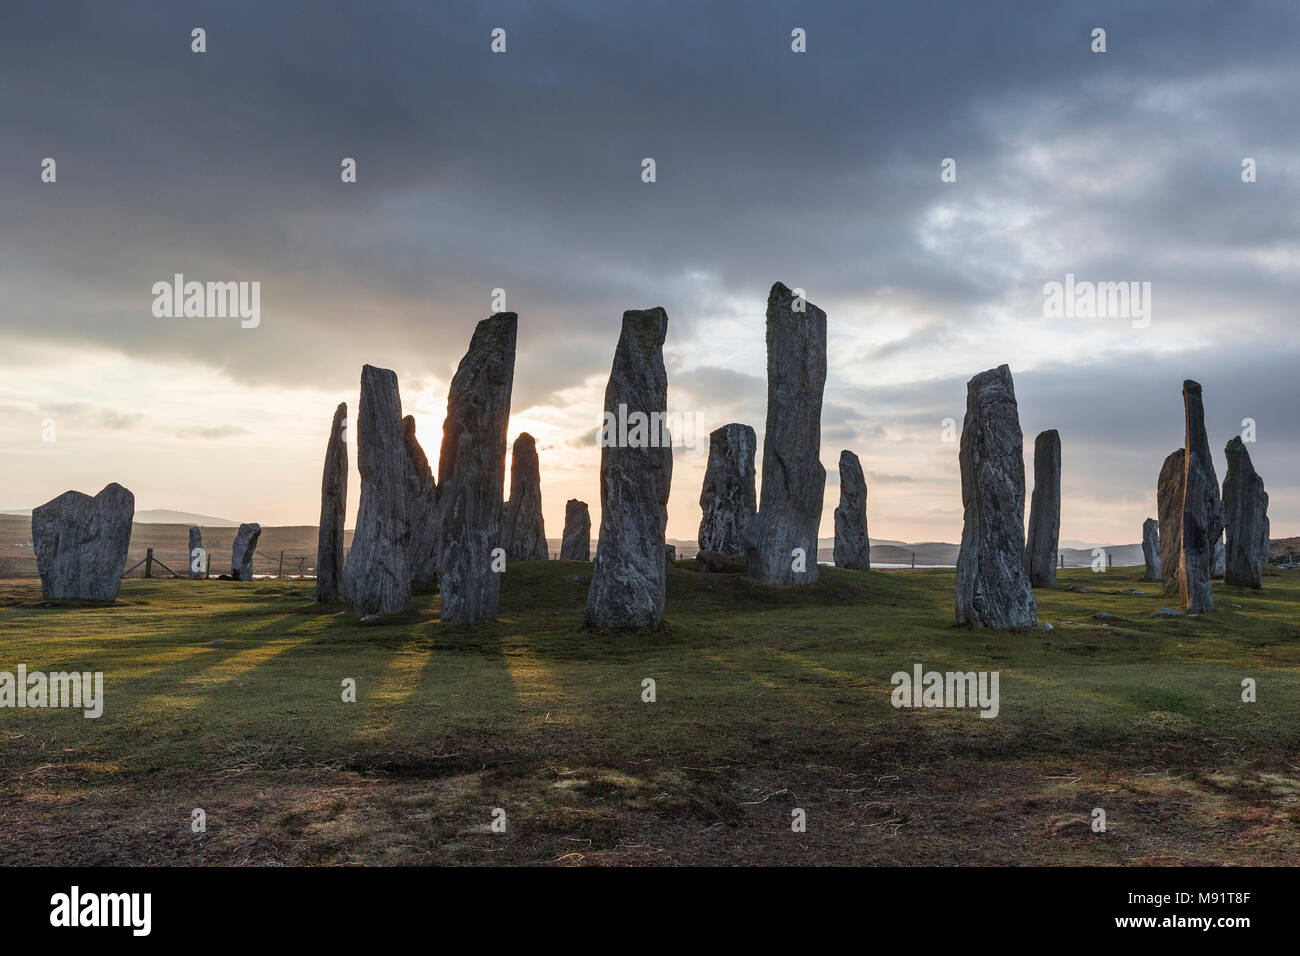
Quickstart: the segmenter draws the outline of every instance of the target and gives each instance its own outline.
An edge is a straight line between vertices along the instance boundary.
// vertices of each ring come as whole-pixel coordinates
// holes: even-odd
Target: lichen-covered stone
[[[1164,595],[1173,595],[1179,593],[1179,573],[1185,470],[1185,449],[1180,448],[1168,455],[1164,461],[1158,478],[1157,497],[1159,527],[1160,559],[1159,565]]]
[[[134,495],[118,483],[110,483],[93,497],[77,491],[68,491],[32,511],[32,540],[44,600],[78,599],[109,602],[116,600],[128,552],[134,513]]]
[[[702,515],[697,542],[699,548],[729,555],[744,554],[743,529],[756,511],[755,470],[756,435],[753,428],[745,424],[730,423],[710,433],[709,455],[700,500]]]

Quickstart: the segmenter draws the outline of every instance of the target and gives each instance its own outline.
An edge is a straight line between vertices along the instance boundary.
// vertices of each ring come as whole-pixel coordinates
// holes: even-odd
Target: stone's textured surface
[[[768,401],[759,512],[744,527],[743,536],[749,574],[761,583],[777,585],[808,584],[818,580],[817,548],[826,474],[820,460],[821,413],[827,364],[827,329],[825,313],[778,282],[772,287],[767,304],[766,331],[768,383]],[[802,551],[801,562],[793,555]]]
[[[1185,449],[1180,448],[1167,456],[1160,471],[1157,489],[1160,553],[1159,567],[1163,584],[1162,594],[1168,595],[1179,593],[1179,570],[1185,471]]]
[[[840,501],[834,513],[834,548],[833,553],[835,566],[848,569],[870,569],[870,545],[866,512],[867,494],[867,485],[859,459],[852,451],[843,450],[839,459]]]
[[[512,449],[510,495],[503,508],[502,541],[508,560],[548,560],[548,551],[542,509],[539,460],[534,437],[524,431],[517,438]]]
[[[1159,528],[1159,523],[1156,519],[1148,518],[1143,522],[1142,545],[1145,567],[1144,581],[1161,581],[1161,546]]]
[[[202,536],[200,527],[190,527],[188,534],[188,544],[187,559],[188,578],[193,579],[204,579],[207,574],[207,565],[206,554],[202,548]],[[196,571],[196,562],[199,567]]]
[[[735,556],[726,555],[719,552],[703,550],[696,553],[695,559],[699,567],[704,571],[710,573],[740,573],[743,569],[743,563]]]
[[[1179,585],[1184,607],[1190,613],[1204,613],[1214,609],[1212,582],[1215,544],[1223,532],[1223,513],[1219,487],[1212,459],[1205,427],[1201,385],[1188,379],[1183,387],[1186,420],[1184,493],[1182,513],[1182,538],[1179,556]]]
[[[590,561],[590,531],[591,523],[587,503],[576,499],[570,499],[566,502],[565,523],[560,554],[560,560]]]
[[[259,523],[240,523],[232,548],[232,562],[231,579],[239,581],[252,581],[255,551],[262,529]]]
[[[964,514],[964,525],[956,572],[956,616],[958,624],[997,628],[1028,628],[1037,622],[1036,603],[1024,562],[1024,513],[1025,483],[1022,436],[1012,377],[1007,365],[975,375],[968,383],[967,403],[959,454]]]
[[[110,483],[94,497],[70,490],[32,511],[32,540],[44,600],[75,599],[113,601],[117,596],[126,561],[134,513],[134,495],[118,483]]]
[[[413,416],[406,416],[402,421],[402,434],[404,447],[407,532],[407,562],[412,583],[431,590],[437,583],[438,507],[437,490],[427,457],[416,435],[416,424]]]
[[[1224,538],[1222,537],[1215,541],[1212,577],[1220,579],[1226,577],[1226,552]]]
[[[326,602],[336,600],[341,592],[345,552],[344,542],[349,464],[345,433],[347,426],[347,404],[341,402],[335,410],[327,443],[322,474],[320,518],[319,522],[315,593],[317,601]]]
[[[1222,494],[1226,529],[1225,584],[1262,589],[1262,571],[1268,557],[1270,542],[1270,530],[1267,512],[1269,498],[1262,479],[1256,472],[1245,444],[1237,435],[1226,446],[1227,468]]]
[[[361,488],[355,531],[342,576],[342,593],[350,612],[361,615],[402,613],[410,609],[410,567],[407,559],[406,456],[402,432],[402,412],[397,376],[393,371],[366,365],[362,369],[355,437]]]
[[[601,462],[602,520],[585,614],[587,626],[620,629],[653,628],[662,624],[665,592],[664,540],[673,462],[670,440],[665,429],[652,433],[643,441],[621,443],[602,439]],[[622,404],[630,415],[666,414],[667,380],[662,351],[669,319],[662,307],[648,310],[625,312],[604,401],[606,416],[618,416]]]
[[[501,533],[507,426],[509,421],[517,338],[517,314],[505,311],[479,322],[451,383],[439,463],[440,536],[439,563],[442,621],[458,623],[479,623],[494,620],[499,607],[500,572],[493,570],[493,551],[502,546]]]
[[[756,435],[753,428],[744,424],[730,423],[710,433],[709,456],[700,499],[702,515],[697,542],[699,548],[729,555],[744,554],[743,529],[756,511],[755,470]]]
[[[1056,579],[1060,513],[1061,447],[1059,433],[1054,429],[1041,432],[1035,440],[1034,469],[1034,481],[1025,551],[1025,566],[1032,587],[1053,587]]]
[[[675,545],[665,543],[664,547],[665,565],[666,570],[674,567],[677,560],[677,553]]]

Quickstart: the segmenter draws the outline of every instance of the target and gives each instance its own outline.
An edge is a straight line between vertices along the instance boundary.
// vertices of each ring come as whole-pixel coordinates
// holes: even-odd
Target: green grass
[[[601,635],[580,629],[591,565],[563,562],[513,563],[504,578],[499,622],[472,628],[439,623],[436,595],[417,595],[413,614],[366,627],[337,607],[317,607],[308,588],[273,582],[130,580],[112,607],[44,607],[34,581],[0,582],[0,670],[103,670],[106,713],[96,721],[71,711],[0,709],[0,861],[87,863],[1071,863],[1300,863],[1300,573],[1269,574],[1264,592],[1218,587],[1218,611],[1197,618],[1152,616],[1172,603],[1131,569],[1062,571],[1057,588],[1037,592],[1043,629],[989,633],[952,626],[952,571],[860,572],[824,569],[821,583],[800,589],[761,588],[741,575],[697,575],[685,561],[669,575],[666,627],[655,634]],[[918,662],[928,670],[999,671],[1000,715],[989,721],[972,710],[900,710],[890,706],[891,675]],[[1106,809],[1108,833],[1090,832],[1092,808]],[[1246,676],[1258,682],[1258,703],[1240,701]],[[208,831],[191,833],[190,810],[206,811]],[[497,806],[508,813],[504,835],[488,828]],[[343,679],[357,681],[358,703],[341,701]],[[789,828],[795,807],[807,810],[807,833]],[[643,679],[656,681],[657,702],[642,702]]]

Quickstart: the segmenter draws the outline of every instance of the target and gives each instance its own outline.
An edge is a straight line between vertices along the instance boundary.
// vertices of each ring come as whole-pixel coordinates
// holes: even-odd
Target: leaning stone
[[[1225,584],[1261,589],[1263,566],[1267,562],[1270,545],[1270,526],[1267,514],[1269,499],[1263,480],[1255,470],[1245,443],[1237,436],[1227,443],[1226,452],[1228,465],[1223,487],[1223,498],[1226,533],[1225,564]]]
[[[254,556],[262,529],[259,523],[242,523],[239,527],[232,548],[232,562],[231,579],[238,581],[253,581]]]
[[[1201,385],[1188,379],[1183,388],[1186,421],[1184,498],[1182,513],[1182,537],[1179,568],[1179,583],[1184,609],[1190,613],[1203,613],[1214,609],[1212,581],[1215,542],[1219,540],[1223,530],[1223,513],[1219,487],[1206,434]]]
[[[967,406],[960,443],[959,457],[964,511],[964,525],[956,572],[956,623],[993,628],[1028,628],[1037,622],[1036,602],[1025,566],[1023,439],[1012,377],[1008,367],[1004,365],[977,375],[968,382]]]
[[[127,557],[134,513],[134,495],[118,483],[109,483],[94,497],[75,491],[69,491],[34,509],[31,518],[32,542],[44,600],[78,599],[109,602],[116,600]]]
[[[700,500],[702,515],[697,542],[699,549],[714,551],[728,555],[744,554],[743,533],[744,526],[756,512],[755,470],[756,435],[753,428],[744,424],[730,423],[710,433],[709,455]]]
[[[664,544],[673,461],[671,439],[662,423],[666,414],[667,380],[662,351],[669,319],[662,307],[648,310],[625,312],[604,400],[605,424],[601,433],[601,492],[602,520],[584,618],[589,627],[620,629],[657,628],[663,621],[666,574]],[[628,424],[625,436],[619,424],[625,417]]]
[[[1159,527],[1159,523],[1156,519],[1148,518],[1143,523],[1142,545],[1145,567],[1144,581],[1161,581],[1161,563]]]
[[[437,490],[427,457],[416,436],[416,424],[413,416],[406,416],[402,421],[404,451],[407,530],[407,560],[412,583],[431,591],[437,584],[438,503]]]
[[[566,503],[565,524],[560,553],[560,560],[590,561],[590,519],[588,504],[576,499],[569,499]]]
[[[1060,510],[1061,444],[1058,430],[1042,431],[1036,438],[1034,460],[1034,487],[1032,495],[1025,554],[1026,570],[1032,587],[1053,587],[1056,581]]]
[[[852,451],[843,450],[839,459],[840,501],[834,513],[834,526],[835,532],[833,554],[835,566],[848,569],[870,569],[870,545],[866,512],[867,494],[867,485],[859,459]]]
[[[509,421],[517,338],[517,314],[503,311],[479,322],[451,383],[439,462],[440,535],[439,572],[441,595],[441,621],[472,624],[495,620],[499,606],[500,570],[494,570],[494,551],[501,546],[501,526],[507,426]]]
[[[1180,448],[1167,456],[1160,471],[1157,489],[1160,553],[1159,565],[1164,595],[1173,595],[1179,592],[1178,574],[1184,492],[1186,451]]]
[[[403,439],[401,402],[396,373],[365,364],[362,370],[356,432],[358,467],[361,479],[360,500],[352,543],[343,572],[341,589],[349,611],[363,616],[376,613],[397,614],[409,610],[411,577],[407,556],[406,453]]]
[[[204,579],[207,575],[207,558],[202,546],[202,536],[200,527],[190,527],[188,534],[188,578],[193,579]]]
[[[510,496],[503,506],[502,543],[508,560],[548,560],[548,551],[542,509],[539,460],[534,437],[525,432],[517,437],[512,449]]]
[[[349,463],[345,434],[347,426],[347,403],[339,403],[334,414],[326,449],[322,476],[320,518],[318,532],[315,593],[318,602],[334,601],[340,595],[345,555],[344,541]]]
[[[826,472],[820,461],[821,412],[827,364],[827,336],[826,313],[778,282],[772,287],[767,304],[766,328],[768,395],[761,496],[758,513],[746,524],[743,534],[749,574],[760,583],[774,585],[810,584],[819,580],[818,539]]]

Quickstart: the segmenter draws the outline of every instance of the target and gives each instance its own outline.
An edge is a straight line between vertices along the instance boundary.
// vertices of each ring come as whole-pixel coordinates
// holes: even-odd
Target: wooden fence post
[[[147,549],[145,571],[144,578],[152,578],[153,554],[154,549],[151,547]]]
[[[283,576],[284,552],[282,548],[280,552],[279,566],[279,570],[276,578],[282,578]]]

